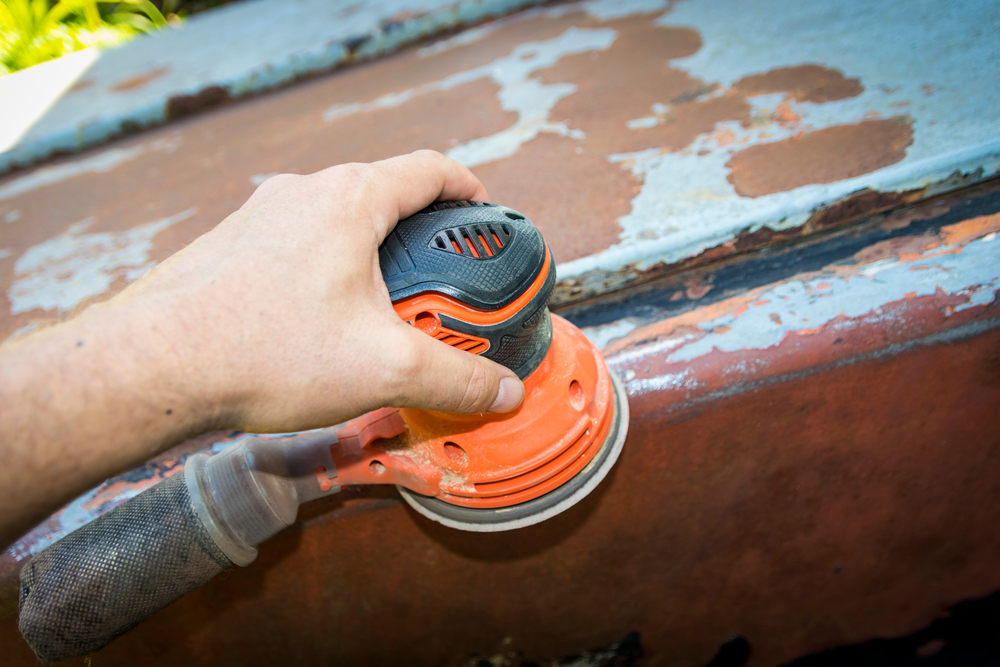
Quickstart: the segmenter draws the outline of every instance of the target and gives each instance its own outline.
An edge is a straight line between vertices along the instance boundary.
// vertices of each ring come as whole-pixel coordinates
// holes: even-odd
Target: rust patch
[[[80,91],[87,89],[91,87],[95,84],[95,80],[91,78],[86,78],[81,80],[76,83],[70,88],[68,92],[72,93]]]
[[[922,236],[909,236],[897,237],[875,243],[854,254],[854,260],[859,264],[863,265],[890,258],[906,261],[918,257],[925,251],[940,246],[940,239],[936,236],[924,235]]]
[[[551,247],[557,262],[564,262],[594,254],[617,242],[621,228],[617,221],[632,210],[631,201],[639,189],[639,182],[629,171],[607,161],[604,155],[583,149],[573,140],[553,135],[542,135],[522,147],[514,156],[474,168],[474,172],[486,185],[493,200],[500,201],[524,213],[539,227]]]
[[[734,84],[733,89],[747,96],[781,92],[788,93],[798,101],[820,103],[844,99],[859,95],[865,89],[858,78],[848,78],[838,70],[812,64],[774,69],[762,74],[758,74],[745,77]]]
[[[726,95],[698,102],[685,102],[671,107],[666,118],[657,125],[651,128],[640,127],[627,133],[620,133],[616,144],[611,152],[623,152],[655,147],[667,151],[678,151],[686,147],[700,135],[711,132],[717,123],[729,121],[749,122],[751,106],[743,99],[732,95]],[[725,143],[724,137],[720,137],[720,144]]]
[[[438,67],[449,61],[458,62],[463,70],[482,66],[507,55],[519,44],[550,39],[573,27],[591,27],[594,22],[585,11],[573,11],[560,16],[536,16],[512,22],[497,28],[481,39],[465,45],[461,45],[418,60],[423,66]]]
[[[689,300],[697,300],[707,295],[714,287],[711,276],[707,277],[701,274],[697,274],[683,281],[685,289],[684,294]]]
[[[518,114],[502,110],[497,99],[498,85],[489,79],[479,79],[448,90],[432,91],[415,97],[398,107],[371,111],[335,119],[322,133],[311,126],[295,127],[294,134],[276,127],[275,143],[286,145],[282,150],[287,156],[292,152],[294,159],[283,170],[305,172],[320,170],[332,164],[355,161],[369,162],[424,148],[445,151],[464,142],[501,131],[516,122]],[[455,108],[463,108],[463,113],[454,113]],[[293,142],[289,152],[288,141]]]
[[[225,88],[218,86],[210,86],[193,95],[178,95],[167,99],[167,121],[175,120],[230,101],[231,97],[229,93]]]
[[[823,229],[835,226],[860,217],[889,210],[898,206],[919,201],[925,192],[924,188],[902,192],[883,192],[866,189],[852,194],[844,199],[825,207],[811,216],[804,226],[804,231],[810,231]],[[900,220],[894,224],[903,224]]]
[[[904,204],[917,201],[924,194],[924,189],[901,192],[882,192],[865,189],[822,209],[813,214],[804,224],[796,227],[778,230],[767,227],[751,232],[742,233],[729,245],[735,253],[766,247],[818,231],[839,226],[860,218],[882,212]],[[900,225],[905,226],[901,221],[895,222]]]
[[[577,91],[558,102],[552,112],[552,119],[564,121],[586,133],[585,143],[589,148],[609,153],[630,151],[653,147],[678,150],[688,145],[699,135],[709,131],[719,122],[726,120],[748,121],[750,107],[744,100],[735,96],[726,96],[696,103],[698,97],[715,89],[685,72],[668,66],[668,60],[691,55],[699,50],[702,44],[700,35],[693,29],[657,26],[648,14],[597,24],[618,30],[619,36],[607,51],[596,51],[564,57],[554,66],[537,70],[536,75],[547,83],[570,82],[577,86]],[[653,104],[663,104],[668,110],[660,114],[656,127],[628,130],[627,122],[653,115]]]
[[[418,49],[412,48],[378,60],[342,69],[336,75],[322,82],[322,101],[324,105],[372,101],[386,94],[408,90],[441,80],[457,72],[471,70],[510,54],[516,46],[525,42],[546,40],[588,19],[584,12],[573,12],[559,17],[538,16],[514,22],[496,29],[481,39],[471,43],[457,46],[423,57],[417,57]]]
[[[169,66],[164,66],[140,75],[122,81],[109,88],[113,92],[124,92],[142,87],[150,82],[163,76],[170,70]]]
[[[925,191],[921,189],[904,192],[879,192],[875,190],[863,190],[819,210],[801,225],[784,229],[774,229],[764,227],[752,232],[743,232],[726,246],[733,252],[738,253],[762,248],[813,233],[822,230],[840,226],[857,219],[919,200]],[[909,220],[898,220],[893,223],[904,227],[909,224]]]
[[[986,215],[973,218],[955,224],[942,227],[941,233],[944,244],[966,243],[975,239],[1000,231],[1000,213],[996,214]]]
[[[855,124],[830,127],[768,144],[752,146],[741,151],[732,157],[726,165],[730,170],[728,179],[741,197],[758,197],[790,190],[807,185],[829,183],[866,174],[900,161],[905,157],[906,149],[913,141],[912,120],[907,116],[898,116],[890,119],[865,121]]]

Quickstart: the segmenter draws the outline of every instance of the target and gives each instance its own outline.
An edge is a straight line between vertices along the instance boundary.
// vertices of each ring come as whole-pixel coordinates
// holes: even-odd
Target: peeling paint
[[[105,150],[88,157],[75,159],[59,165],[40,168],[25,175],[13,178],[0,186],[0,201],[18,196],[34,190],[86,174],[108,173],[125,163],[132,161],[149,152],[173,152],[180,145],[180,136],[177,135],[126,148],[114,148]],[[6,215],[5,222],[12,222],[20,217],[16,211]]]
[[[891,2],[866,3],[863,9],[845,14],[843,8],[770,0],[765,6],[690,2],[676,4],[656,22],[660,25],[693,28],[701,34],[705,46],[692,55],[669,63],[701,80],[722,86],[708,97],[732,91],[750,95],[752,123],[723,122],[681,151],[663,153],[655,147],[611,156],[645,182],[641,193],[633,201],[633,212],[621,219],[621,241],[599,254],[558,265],[561,278],[592,284],[625,269],[640,272],[660,263],[673,264],[766,226],[776,230],[801,226],[818,210],[863,189],[892,192],[927,188],[925,196],[944,191],[953,174],[972,175],[973,180],[986,178],[1000,170],[1000,140],[995,139],[996,99],[983,91],[982,70],[974,64],[991,60],[996,38],[997,6],[975,1],[958,10],[952,5],[928,0],[903,7]],[[827,184],[808,185],[752,199],[740,197],[728,181],[727,162],[741,149],[790,139],[800,133],[895,116],[902,101],[913,119],[913,143],[902,160],[873,172]],[[865,89],[853,96],[843,83],[841,93],[811,96],[799,91],[767,93],[767,86],[746,84],[762,74],[800,66],[805,61],[842,74]],[[923,58],[914,60],[900,52],[899,34],[921,35]],[[929,97],[922,92],[928,81],[946,93]],[[663,117],[654,113],[639,124],[645,126]],[[837,159],[834,154],[814,156],[816,160]]]
[[[856,253],[852,259],[741,294],[668,319],[633,328],[620,322],[585,330],[595,340],[612,340],[604,348],[610,363],[622,373],[634,371],[625,388],[635,397],[650,391],[677,390],[690,397],[695,391],[717,398],[726,383],[695,372],[696,382],[684,374],[696,362],[719,364],[722,359],[733,359],[721,374],[732,378],[728,384],[754,380],[777,371],[773,364],[794,365],[792,348],[802,347],[805,338],[816,336],[844,337],[857,330],[877,330],[886,337],[906,339],[915,325],[913,312],[900,304],[919,304],[925,319],[928,308],[936,307],[942,324],[973,308],[982,308],[994,303],[1000,286],[1000,265],[995,244],[1000,227],[1000,213],[973,218],[942,228],[939,236],[900,237],[874,244]],[[621,328],[632,329],[622,337],[614,337]]]
[[[333,69],[344,64],[377,57],[434,34],[534,4],[536,0],[379,0],[351,5],[314,0],[260,0],[250,4],[231,4],[189,18],[182,25],[100,53],[77,78],[86,73],[87,85],[73,87],[39,117],[18,142],[0,154],[0,173],[19,165],[26,165],[57,152],[76,151],[138,127],[155,125],[188,112],[290,83],[299,78]],[[165,62],[171,63],[169,71],[159,71]],[[0,121],[7,116],[0,105]]]
[[[988,178],[1000,165],[1000,144],[990,118],[996,118],[986,86],[957,87],[946,68],[991,48],[994,25],[971,17],[988,9],[977,3],[946,13],[941,2],[919,0],[914,11],[925,19],[945,12],[949,37],[927,47],[948,57],[920,64],[901,51],[899,40],[874,38],[893,24],[917,30],[919,22],[885,3],[866,4],[858,17],[780,0],[768,0],[768,19],[739,4],[719,11],[695,0],[684,3],[597,0],[542,8],[505,18],[429,46],[307,84],[316,94],[306,101],[303,87],[278,94],[289,106],[281,109],[277,95],[226,108],[224,118],[267,130],[251,142],[222,127],[223,119],[205,118],[179,134],[188,142],[170,164],[144,153],[105,173],[125,174],[125,168],[170,170],[178,188],[203,198],[180,172],[215,159],[213,187],[226,192],[226,206],[244,196],[235,182],[254,184],[273,171],[300,173],[322,167],[317,153],[332,161],[370,160],[421,147],[437,148],[473,166],[493,193],[524,208],[550,238],[560,265],[555,301],[566,303],[723,257],[813,233],[871,211],[912,201]],[[740,196],[731,182],[734,156],[779,150],[796,144],[808,164],[831,164],[830,172],[803,179],[831,181],[804,185],[773,176]],[[890,124],[904,101],[914,138],[901,160],[902,146],[859,162],[852,145],[811,147],[810,140],[854,127]],[[40,190],[47,183],[16,178],[0,186],[9,197]],[[115,228],[128,221],[107,219],[107,212],[84,209],[59,222],[59,226],[94,215]],[[769,22],[764,33],[788,38],[766,40],[729,26]],[[879,47],[845,54],[856,30]],[[198,221],[199,229],[226,214],[219,204]],[[37,220],[37,207],[15,200],[10,203]],[[310,153],[303,136],[328,149]],[[804,38],[787,23],[805,20]],[[60,175],[38,172],[21,177],[55,179]],[[467,102],[469,113],[457,114],[455,100]],[[324,109],[332,123],[317,126]],[[818,39],[816,24],[830,36]]]
[[[616,339],[624,336],[632,331],[636,328],[636,324],[624,319],[601,327],[591,327],[584,330],[585,336],[599,349],[604,349],[607,344]]]
[[[752,308],[738,315],[726,315],[699,325],[708,332],[705,336],[688,344],[669,355],[669,361],[687,361],[715,350],[730,351],[748,348],[762,349],[779,344],[788,334],[817,330],[840,316],[853,318],[878,312],[885,304],[912,296],[932,295],[939,291],[955,294],[989,293],[976,298],[979,305],[992,302],[1000,273],[996,248],[979,239],[964,246],[944,246],[907,261],[885,259],[859,269],[845,269],[838,275],[792,281],[758,292],[755,297],[770,300],[766,307]],[[911,269],[926,262],[928,256],[938,257],[938,264],[915,274]],[[730,327],[725,333],[716,333],[712,330],[723,325]],[[781,320],[780,325],[771,318],[772,313]],[[942,251],[956,253],[939,257]]]
[[[606,28],[586,29],[570,28],[555,38],[520,44],[508,55],[483,66],[455,73],[441,80],[412,89],[383,96],[369,103],[338,104],[328,108],[323,117],[328,122],[347,116],[379,109],[394,108],[422,94],[437,90],[449,90],[466,83],[488,77],[500,86],[497,96],[504,111],[518,113],[518,118],[514,125],[492,135],[475,139],[450,149],[446,154],[470,167],[511,156],[525,143],[544,133],[582,138],[582,133],[570,129],[566,124],[549,120],[549,115],[556,102],[575,91],[576,87],[570,84],[545,84],[529,75],[536,70],[550,66],[566,55],[607,49],[615,39],[616,32]]]
[[[193,208],[170,217],[141,225],[120,233],[109,232],[85,233],[96,221],[92,218],[74,224],[64,233],[30,248],[21,255],[15,264],[15,277],[8,292],[12,314],[38,309],[53,311],[67,311],[88,298],[96,296],[108,290],[117,277],[129,281],[135,280],[153,267],[155,263],[149,260],[153,237],[161,231],[194,215],[197,210]]]

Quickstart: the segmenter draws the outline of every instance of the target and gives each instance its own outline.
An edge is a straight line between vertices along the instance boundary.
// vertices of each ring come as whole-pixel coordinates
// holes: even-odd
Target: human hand
[[[39,330],[0,349],[0,492],[0,545],[5,544],[89,487],[195,435],[222,428],[256,432],[290,432],[333,425],[379,407],[402,406],[471,414],[514,410],[525,392],[515,373],[500,365],[445,345],[398,319],[379,271],[377,248],[398,221],[441,199],[488,199],[485,189],[465,167],[437,153],[425,151],[368,165],[342,165],[308,176],[277,176],[264,183],[239,211],[110,300],[92,306],[68,322]]]
[[[412,407],[467,414],[515,410],[523,398],[524,388],[512,370],[441,343],[401,321],[393,309],[379,269],[377,248],[397,222],[435,201],[455,199],[488,200],[486,190],[464,166],[435,152],[424,151],[371,164],[340,165],[308,176],[280,175],[267,180],[237,212],[109,302],[108,308],[136,308],[158,319],[176,371],[174,382],[184,382],[216,426],[256,432],[293,431],[332,425],[381,406]]]

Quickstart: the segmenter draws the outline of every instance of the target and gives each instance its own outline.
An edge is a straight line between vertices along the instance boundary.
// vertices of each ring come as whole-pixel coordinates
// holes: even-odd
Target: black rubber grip
[[[169,478],[73,532],[33,557],[21,571],[19,630],[41,661],[57,661],[91,654],[153,614],[233,566],[208,534],[192,505],[183,472]]]
[[[380,247],[379,256],[381,272],[393,302],[424,292],[441,292],[475,308],[493,310],[511,303],[531,285],[543,267],[547,248],[540,233],[526,217],[508,207],[482,202],[455,201],[437,203],[399,222]]]
[[[465,321],[461,312],[436,312],[444,329],[489,341],[488,349],[476,353],[511,369],[523,380],[537,368],[547,353],[551,342],[551,322],[546,305],[555,287],[556,275],[554,260],[539,232],[525,216],[509,208],[485,202],[453,201],[437,203],[400,222],[379,248],[379,258],[382,275],[394,303],[422,293],[435,292],[444,294],[474,308],[495,311],[513,302],[541,280],[541,284],[530,300],[512,316],[487,324]]]

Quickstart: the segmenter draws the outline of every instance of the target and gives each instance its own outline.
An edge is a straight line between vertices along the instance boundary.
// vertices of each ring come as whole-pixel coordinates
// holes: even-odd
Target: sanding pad
[[[621,382],[614,372],[608,369],[614,394],[614,402],[611,428],[600,449],[588,465],[567,482],[544,495],[513,506],[489,509],[462,507],[445,502],[436,498],[418,494],[402,486],[396,486],[406,502],[420,514],[450,528],[474,532],[502,532],[534,525],[561,513],[572,507],[592,492],[608,474],[620,455],[627,434],[629,419],[629,408],[626,394]]]

